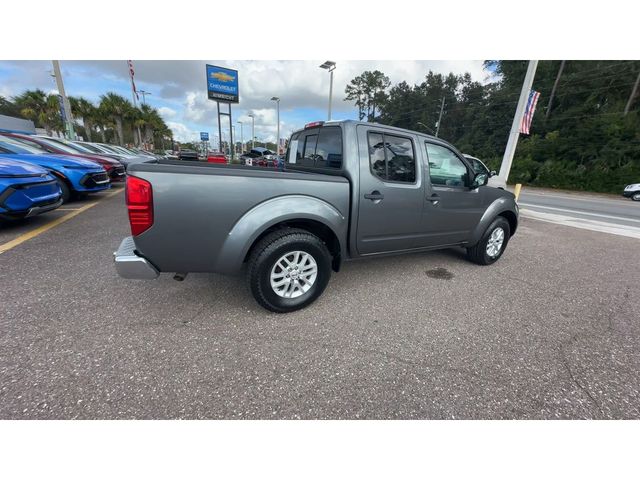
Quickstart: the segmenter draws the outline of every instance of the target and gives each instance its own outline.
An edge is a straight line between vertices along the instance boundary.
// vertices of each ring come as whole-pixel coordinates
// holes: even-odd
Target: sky
[[[236,139],[248,141],[251,137],[251,113],[255,115],[255,134],[259,141],[275,141],[277,126],[275,102],[269,100],[274,96],[280,97],[280,138],[288,137],[291,132],[312,121],[325,120],[327,116],[330,73],[318,67],[325,59],[309,61],[221,60],[185,61],[133,60],[137,89],[152,93],[145,100],[158,110],[178,141],[199,141],[199,132],[209,132],[212,141],[218,135],[216,101],[207,100],[205,64],[217,65],[238,70],[240,102],[231,106]],[[472,78],[483,83],[488,81],[490,72],[483,70],[482,61],[359,61],[339,60],[334,75],[332,119],[357,119],[357,109],[351,102],[343,101],[345,88],[351,79],[366,70],[380,70],[390,78],[392,86],[404,80],[411,85],[421,83],[429,70],[439,73],[470,73]],[[102,94],[112,91],[131,99],[131,89],[126,59],[114,61],[60,61],[67,96],[80,96],[97,103]],[[49,92],[57,92],[51,61],[0,61],[0,96],[11,97],[27,89],[39,88]],[[228,120],[223,116],[223,138],[228,139]],[[237,120],[243,122],[242,132]]]

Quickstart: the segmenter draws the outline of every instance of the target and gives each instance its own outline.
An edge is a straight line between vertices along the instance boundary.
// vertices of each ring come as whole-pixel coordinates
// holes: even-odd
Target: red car
[[[223,153],[219,152],[209,152],[207,156],[207,162],[210,163],[226,164],[227,163],[227,159],[225,155]]]
[[[33,135],[3,132],[2,135],[14,138],[42,151],[42,153],[59,154],[76,157],[94,162],[102,166],[105,170],[111,182],[123,182],[125,179],[125,168],[119,161],[105,156],[96,155],[84,152],[72,146],[57,140]]]

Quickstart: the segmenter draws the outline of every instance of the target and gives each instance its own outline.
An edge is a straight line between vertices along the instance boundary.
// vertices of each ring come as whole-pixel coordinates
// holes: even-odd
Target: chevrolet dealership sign
[[[209,99],[227,103],[239,103],[238,71],[211,65],[206,65],[207,79],[207,90]]]

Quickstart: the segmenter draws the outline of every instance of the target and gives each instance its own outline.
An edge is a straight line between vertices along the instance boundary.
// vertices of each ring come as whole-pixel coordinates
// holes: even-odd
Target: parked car
[[[518,209],[514,195],[507,191],[487,187],[487,173],[477,174],[465,158],[447,142],[418,132],[351,120],[313,123],[291,136],[285,172],[246,168],[240,165],[192,164],[164,160],[156,164],[132,165],[127,182],[127,205],[132,236],[124,239],[115,254],[116,271],[124,278],[152,279],[162,272],[177,272],[175,278],[183,280],[187,272],[239,273],[245,263],[249,288],[260,305],[273,312],[287,312],[306,307],[322,294],[333,271],[338,271],[343,261],[374,256],[453,247],[465,247],[469,260],[482,265],[492,264],[500,258],[518,225]],[[438,165],[428,163],[432,157],[438,159]]]
[[[0,155],[11,154],[10,159],[17,160],[37,165],[47,170],[56,180],[62,191],[63,202],[66,203],[73,194],[77,196],[100,191],[110,188],[110,182],[106,171],[99,165],[93,162],[76,157],[70,156],[40,153],[40,151],[26,145],[21,145],[0,138]]]
[[[8,133],[3,132],[0,136],[9,137],[20,142],[20,143],[38,151],[38,153],[45,153],[69,156],[93,162],[104,168],[111,182],[124,182],[125,170],[123,165],[117,160],[103,155],[99,155],[87,150],[82,150],[73,146],[70,142],[65,143],[65,141],[42,136]]]
[[[165,158],[168,159],[176,160],[179,159],[178,155],[172,150],[166,150],[164,151],[165,155]]]
[[[58,183],[45,169],[33,164],[21,161],[10,155],[3,155],[0,159],[0,219],[7,220],[21,219],[34,216],[57,208],[63,203],[62,192]]]
[[[488,186],[505,190],[506,188],[506,182],[502,178],[498,176],[496,171],[490,171],[488,167],[479,159],[467,154],[462,155],[468,160],[472,167],[474,171],[478,174],[483,173],[487,174],[489,178],[488,182]]]
[[[101,143],[85,142],[87,148],[92,147],[98,150],[101,154],[110,156],[116,159],[122,163],[127,170],[130,164],[146,162],[155,160],[146,156],[138,155],[132,153],[125,150],[121,150],[118,146]]]
[[[273,152],[265,148],[261,147],[255,147],[248,152],[244,154],[239,157],[241,164],[252,166],[273,166],[273,162],[276,156]]]
[[[180,160],[193,161],[198,161],[198,154],[195,150],[187,149],[181,149],[178,153],[178,157]]]
[[[134,147],[128,147],[125,149],[136,155],[138,155],[151,158],[152,159],[161,159],[166,157],[162,155],[161,155],[151,152],[138,148]]]
[[[207,156],[207,162],[210,163],[226,164],[227,163],[227,159],[225,154],[221,152],[209,152]]]
[[[626,186],[623,192],[623,196],[629,198],[630,198],[635,201],[640,201],[640,183],[634,183],[636,184],[631,184]]]

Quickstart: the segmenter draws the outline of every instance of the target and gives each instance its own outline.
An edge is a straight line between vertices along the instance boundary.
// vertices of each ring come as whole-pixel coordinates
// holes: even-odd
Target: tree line
[[[174,135],[156,109],[148,105],[134,106],[129,100],[113,92],[108,92],[100,97],[97,105],[82,97],[69,97],[76,132],[87,141],[99,141],[121,145],[130,144],[154,144],[155,148],[164,147],[166,141],[170,145]],[[0,96],[0,114],[32,120],[37,127],[46,130],[47,134],[65,131],[61,113],[59,96],[52,93],[48,94],[40,89],[26,91],[10,99]]]
[[[640,181],[640,100],[637,90],[635,96],[630,97],[640,74],[640,61],[539,61],[533,89],[541,93],[529,136],[521,134],[508,182],[547,187],[590,191],[620,193],[625,184]],[[468,73],[444,75],[428,71],[420,84],[413,85],[403,82],[391,86],[389,78],[380,71],[364,72],[351,81],[345,91],[345,99],[353,102],[358,109],[359,118],[427,133],[433,135],[437,130],[440,137],[450,142],[463,152],[480,158],[493,169],[499,169],[511,126],[527,66],[527,61],[484,61],[485,72],[495,80],[485,84],[473,80]],[[437,126],[442,107],[442,121]]]

